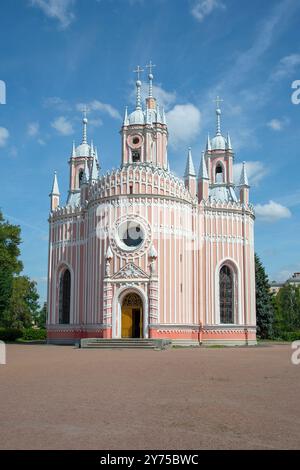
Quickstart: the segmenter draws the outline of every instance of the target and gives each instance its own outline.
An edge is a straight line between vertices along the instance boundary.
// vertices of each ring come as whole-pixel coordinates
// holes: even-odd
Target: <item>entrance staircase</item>
[[[91,348],[102,349],[143,349],[162,350],[170,348],[172,345],[172,341],[163,339],[129,338],[112,339],[98,338],[84,338],[80,340],[79,348],[86,348],[93,349]]]

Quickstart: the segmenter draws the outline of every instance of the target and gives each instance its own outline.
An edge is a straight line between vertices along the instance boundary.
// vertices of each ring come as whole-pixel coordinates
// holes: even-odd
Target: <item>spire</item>
[[[72,151],[71,158],[75,158],[76,157],[76,153],[75,142],[73,139]]]
[[[210,137],[208,133],[206,147],[206,151],[211,151],[211,146]]]
[[[149,257],[153,259],[156,259],[158,255],[157,256],[157,252],[152,242],[151,247],[149,253]]]
[[[156,122],[159,122],[159,124],[162,120],[160,109],[159,105],[157,103],[156,112]]]
[[[152,71],[153,68],[157,66],[153,64],[152,63],[151,59],[148,65],[145,67],[149,69],[148,80],[149,78],[149,98],[152,98],[153,96],[153,79],[154,77]]]
[[[221,112],[220,105],[223,100],[219,98],[219,96],[218,95],[215,101],[216,105],[216,135],[219,136],[221,135]]]
[[[91,144],[90,151],[91,156],[93,157],[94,153],[94,149],[93,140],[91,140]]]
[[[107,260],[111,260],[113,258],[113,254],[110,246],[109,244],[106,252],[106,256],[105,256]]]
[[[82,144],[87,144],[87,125],[88,121],[87,116],[87,110],[86,105],[83,111],[83,121],[82,119],[83,125],[83,135]]]
[[[246,169],[246,163],[244,160],[241,173],[239,186],[249,187],[249,184]]]
[[[50,195],[52,195],[59,196],[60,194],[58,184],[57,176],[57,172],[55,170],[54,175],[52,189]]]
[[[87,158],[85,158],[85,163],[83,176],[82,181],[83,184],[87,184],[89,180],[90,175],[89,174],[89,170],[87,162]]]
[[[167,124],[166,120],[166,116],[164,108],[162,108],[162,122],[165,126]]]
[[[205,159],[205,154],[206,153],[202,152],[198,177],[200,180],[207,179],[207,180],[209,179],[208,174],[207,167]]]
[[[125,110],[123,124],[123,126],[125,126],[129,125],[128,114],[128,108],[126,105]]]
[[[91,176],[90,174],[91,181],[97,181],[99,176],[97,166],[97,162],[95,154],[94,153],[92,165]]]
[[[191,147],[189,147],[188,152],[186,167],[184,177],[186,178],[190,176],[195,177],[196,175],[196,174],[192,157]]]
[[[138,64],[136,71],[135,69],[134,73],[137,73],[136,90],[136,110],[140,110],[142,109],[141,104],[141,88],[140,73],[144,71]]]
[[[230,136],[228,132],[227,134],[227,150],[232,150],[232,146]]]

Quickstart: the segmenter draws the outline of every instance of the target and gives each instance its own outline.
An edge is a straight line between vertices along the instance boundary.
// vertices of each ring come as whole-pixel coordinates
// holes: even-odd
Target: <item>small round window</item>
[[[140,247],[143,243],[145,238],[144,231],[140,223],[133,221],[125,221],[119,226],[118,233],[118,239],[120,247],[126,250],[133,250]]]

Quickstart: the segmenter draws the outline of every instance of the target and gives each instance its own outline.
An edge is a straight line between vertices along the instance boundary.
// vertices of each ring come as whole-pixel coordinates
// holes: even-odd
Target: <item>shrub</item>
[[[285,331],[281,331],[278,335],[279,338],[277,339],[280,339],[284,341],[291,342],[298,340],[300,340],[300,331],[291,331],[293,332]]]
[[[23,332],[21,329],[13,328],[0,328],[0,340],[4,341],[8,341],[8,342],[12,341],[16,341],[17,339],[22,337]]]
[[[22,339],[25,340],[29,341],[40,340],[45,340],[47,336],[47,334],[46,329],[26,328],[27,329],[23,329],[22,335]]]

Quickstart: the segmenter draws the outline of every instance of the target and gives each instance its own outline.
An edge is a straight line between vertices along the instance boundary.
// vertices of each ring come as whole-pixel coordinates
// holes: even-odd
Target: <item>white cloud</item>
[[[160,86],[156,85],[153,85],[153,95],[157,100],[158,103],[160,107],[165,108],[165,110],[168,110],[173,103],[175,102],[176,98],[176,93],[174,92],[169,92],[165,90]],[[147,95],[145,96],[148,96],[148,92]]]
[[[27,129],[27,135],[31,137],[37,136],[37,135],[39,132],[39,123],[37,122],[31,122],[33,123],[29,123]]]
[[[267,126],[271,128],[273,130],[277,131],[281,131],[283,127],[283,122],[277,119],[273,119],[267,123]]]
[[[275,70],[272,75],[272,79],[275,80],[279,80],[294,73],[297,67],[300,66],[300,54],[295,53],[284,57],[280,60]]]
[[[47,17],[58,20],[59,24],[62,29],[66,28],[71,24],[75,17],[74,12],[71,10],[76,0],[31,0],[31,4],[32,6],[40,8]]]
[[[282,219],[286,219],[291,217],[291,213],[288,208],[271,200],[270,199],[269,203],[263,204],[256,204],[255,209],[256,215],[258,219],[263,221],[272,223]]]
[[[280,131],[284,129],[289,123],[289,119],[285,118],[281,119],[278,119],[274,118],[267,123],[267,126],[272,130],[276,131]]]
[[[43,105],[48,108],[53,108],[61,112],[64,112],[69,111],[72,109],[68,102],[59,97],[56,96],[52,97],[45,98]]]
[[[112,105],[100,102],[99,100],[94,100],[89,103],[85,104],[81,103],[77,104],[77,109],[81,111],[87,106],[87,109],[91,111],[98,111],[103,112],[107,114],[114,119],[121,119],[121,116],[117,109],[115,109]]]
[[[39,138],[38,137],[37,143],[38,141],[39,145],[43,146],[47,144],[46,143],[43,139]]]
[[[92,127],[101,127],[103,125],[103,121],[99,118],[100,119],[89,119],[89,125]]]
[[[64,116],[59,116],[61,117],[56,118],[51,124],[52,127],[57,130],[57,132],[61,134],[62,135],[69,135],[73,134],[74,130],[73,129],[72,123],[65,118]]]
[[[250,186],[257,186],[262,179],[267,173],[268,171],[267,169],[262,162],[258,161],[248,161],[250,162],[246,162],[246,170],[249,181]],[[234,174],[234,180],[237,184],[239,183],[242,167],[242,163],[236,163],[238,164],[234,164],[233,170]]]
[[[183,145],[190,144],[197,136],[200,130],[201,124],[201,112],[193,104],[187,103],[188,104],[176,105],[167,113],[167,122],[170,135],[169,141],[171,146],[175,148],[179,147]]]
[[[9,136],[9,132],[6,128],[2,127],[0,127],[0,147],[5,147],[7,143]]]
[[[225,7],[224,3],[219,0],[196,0],[191,10],[192,15],[200,22],[202,22],[206,16],[210,15],[214,10],[219,9],[223,9],[224,11]]]

